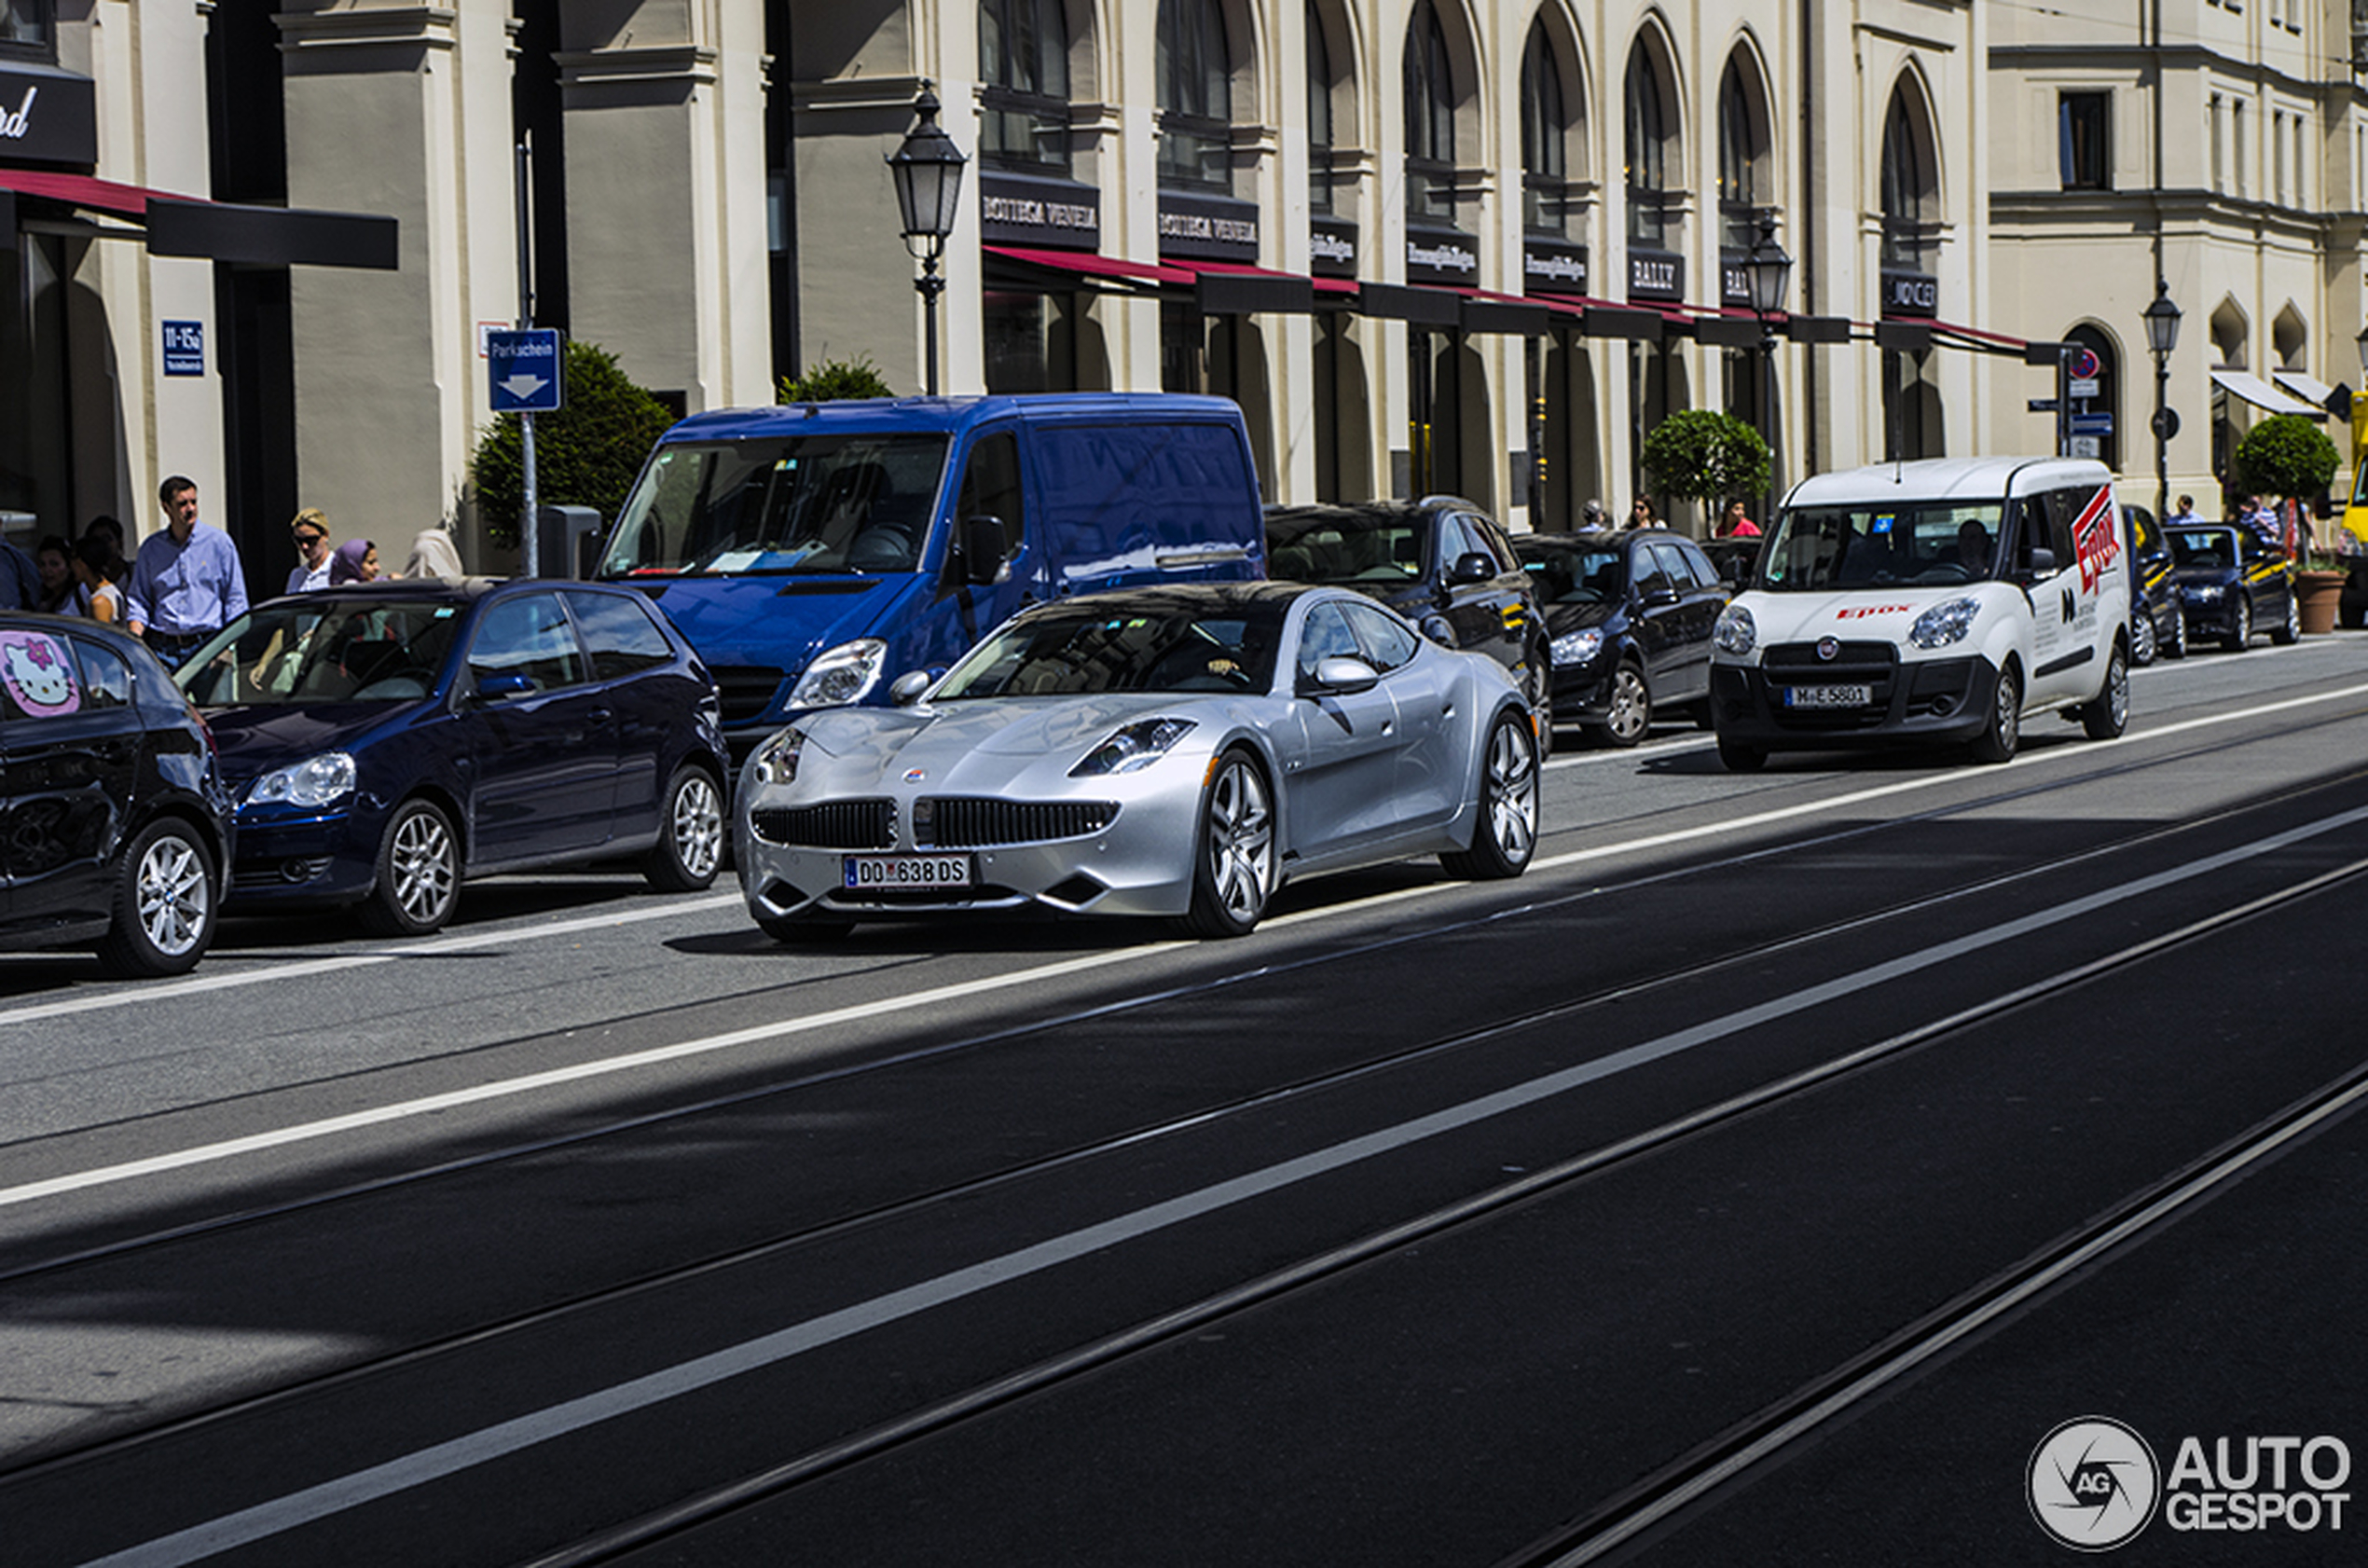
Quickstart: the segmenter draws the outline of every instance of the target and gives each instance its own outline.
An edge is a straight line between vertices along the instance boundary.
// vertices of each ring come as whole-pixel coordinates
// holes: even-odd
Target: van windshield
[[[601,570],[608,575],[905,572],[917,569],[944,465],[949,437],[942,433],[811,436],[713,444],[670,444],[658,448],[622,512]]]
[[[1892,502],[1878,506],[1810,506],[1784,513],[1761,554],[1757,586],[1775,592],[1826,591],[1961,584],[1989,579],[2002,523],[2001,502]]]

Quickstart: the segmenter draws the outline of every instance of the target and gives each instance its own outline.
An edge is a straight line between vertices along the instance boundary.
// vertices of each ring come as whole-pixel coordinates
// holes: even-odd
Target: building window
[[[1309,0],[1304,8],[1304,49],[1307,71],[1307,129],[1310,207],[1314,212],[1329,214],[1334,209],[1331,175],[1331,158],[1334,142],[1331,91],[1333,79],[1324,25],[1315,0]]]
[[[1653,250],[1669,250],[1673,219],[1667,179],[1671,135],[1660,76],[1641,39],[1631,54],[1625,78],[1624,147],[1627,238],[1631,245]]]
[[[1063,0],[980,0],[979,44],[982,78],[979,152],[983,162],[1008,169],[1068,176],[1071,165],[1068,129],[1068,35]]]
[[[1223,21],[1216,0],[1160,0],[1156,47],[1159,121],[1158,175],[1162,186],[1231,192],[1231,127],[1230,59]]]
[[[0,0],[0,51],[14,57],[37,57],[48,60],[55,60],[54,0]]]
[[[1893,92],[1883,135],[1880,177],[1882,228],[1881,265],[1925,275],[1935,271],[1938,196],[1937,180],[1929,140],[1904,85]]]
[[[2249,195],[2246,163],[2246,146],[2244,103],[2238,100],[2231,104],[2232,157],[2234,193],[2240,200]]]
[[[1562,78],[1552,45],[1542,21],[1532,23],[1521,66],[1521,112],[1524,227],[1532,232],[1560,236],[1568,233],[1571,206],[1567,164],[1568,118],[1565,113]]]
[[[1769,178],[1769,143],[1764,117],[1755,112],[1741,57],[1729,60],[1723,78],[1719,103],[1719,144],[1718,202],[1723,249],[1747,252],[1756,240],[1755,213],[1773,201]]]
[[[1452,74],[1444,32],[1431,0],[1418,0],[1410,21],[1403,60],[1406,131],[1406,211],[1408,218],[1452,224],[1456,219],[1455,162],[1455,101]]]
[[[2103,190],[2112,189],[2109,129],[2111,93],[2100,92],[2067,92],[2059,95],[2058,122],[2061,188],[2069,190]]]
[[[2227,189],[2223,136],[2223,101],[2217,93],[2210,96],[2208,110],[2211,187],[2215,194],[2225,194]]]

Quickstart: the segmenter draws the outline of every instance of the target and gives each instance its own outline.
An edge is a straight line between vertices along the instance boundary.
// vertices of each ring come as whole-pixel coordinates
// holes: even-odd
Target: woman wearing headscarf
[[[353,539],[339,544],[331,558],[328,580],[331,585],[358,582],[365,583],[376,580],[379,573],[375,543],[365,539]]]

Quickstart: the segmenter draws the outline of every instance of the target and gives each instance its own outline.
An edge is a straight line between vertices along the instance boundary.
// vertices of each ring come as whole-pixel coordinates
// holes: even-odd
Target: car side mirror
[[[1362,659],[1346,655],[1333,655],[1318,659],[1311,679],[1302,689],[1304,695],[1340,694],[1352,695],[1370,690],[1380,682],[1379,672]]]
[[[935,678],[931,671],[925,669],[916,669],[901,674],[889,686],[888,695],[892,704],[900,707],[912,705],[932,685]]]
[[[973,585],[989,585],[1000,580],[1005,571],[1004,554],[1006,531],[1002,519],[987,515],[975,515],[959,520],[957,541],[961,557],[961,574],[964,581]]]
[[[1457,557],[1452,564],[1448,576],[1450,585],[1461,585],[1491,580],[1497,575],[1497,566],[1492,557],[1480,552],[1473,551]]]
[[[531,677],[517,673],[499,673],[476,678],[475,688],[475,699],[481,704],[494,704],[531,695],[541,688]]]

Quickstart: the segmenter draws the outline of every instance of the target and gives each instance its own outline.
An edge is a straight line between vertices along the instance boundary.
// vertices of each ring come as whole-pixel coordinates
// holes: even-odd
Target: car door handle
[[[605,723],[613,717],[613,710],[605,706],[593,708],[587,714],[588,722],[595,724]]]

